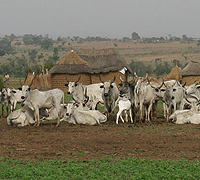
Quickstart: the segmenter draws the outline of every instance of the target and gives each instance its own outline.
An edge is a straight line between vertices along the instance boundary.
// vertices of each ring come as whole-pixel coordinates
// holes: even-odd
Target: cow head
[[[114,76],[113,80],[106,81],[104,82],[101,77],[100,75],[99,77],[100,81],[104,84],[100,86],[100,88],[104,88],[103,95],[106,97],[108,97],[110,90],[110,89],[114,88],[113,87],[112,83],[114,82],[116,77]]]
[[[135,84],[131,84],[131,82],[127,82],[123,80],[121,76],[120,75],[120,80],[123,82],[118,85],[122,87],[119,93],[119,94],[121,97],[125,94],[128,94],[132,92],[130,91],[134,92]]]
[[[64,85],[68,87],[68,92],[66,93],[71,94],[74,92],[74,88],[77,86],[77,82],[79,82],[79,81],[81,77],[81,76],[80,74],[78,80],[74,82],[69,81],[67,77],[67,74],[66,77],[66,81],[69,83]]]
[[[30,88],[33,83],[33,79],[29,85],[23,85],[21,82],[21,78],[20,81],[21,88],[17,88],[22,91],[21,99],[24,99],[24,101],[27,97],[31,89],[32,88]]]

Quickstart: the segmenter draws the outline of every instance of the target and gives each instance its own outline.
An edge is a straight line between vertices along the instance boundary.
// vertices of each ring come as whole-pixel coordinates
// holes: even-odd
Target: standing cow
[[[99,87],[102,88],[103,88],[102,95],[102,99],[103,99],[106,112],[107,116],[109,115],[107,114],[113,112],[116,105],[116,103],[115,103],[119,96],[119,91],[116,84],[114,82],[116,77],[114,76],[113,80],[105,81],[102,80],[101,76],[99,76],[100,81],[104,84]]]

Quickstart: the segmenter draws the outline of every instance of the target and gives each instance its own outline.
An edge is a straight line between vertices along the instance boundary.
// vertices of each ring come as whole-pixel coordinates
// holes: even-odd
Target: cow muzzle
[[[108,93],[104,93],[104,96],[107,97],[108,95]]]

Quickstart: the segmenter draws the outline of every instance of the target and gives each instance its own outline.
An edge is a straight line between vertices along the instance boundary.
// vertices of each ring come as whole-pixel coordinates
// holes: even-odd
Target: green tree
[[[44,49],[48,49],[53,46],[53,40],[51,39],[45,39],[41,41],[41,48]]]
[[[141,39],[138,33],[134,32],[130,35],[132,35],[132,40],[137,40]]]

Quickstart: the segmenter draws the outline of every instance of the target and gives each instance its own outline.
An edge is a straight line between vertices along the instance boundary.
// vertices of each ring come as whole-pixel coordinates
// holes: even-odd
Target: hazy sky
[[[41,35],[49,34],[50,37],[56,38],[59,36],[65,37],[70,36],[79,36],[83,37],[90,36],[97,36],[114,38],[131,37],[131,32],[137,32],[142,37],[158,37],[162,36],[165,37],[169,35],[181,37],[184,33],[189,37],[200,37],[200,0],[0,0],[0,36],[10,35],[12,33],[16,35],[33,34]]]

